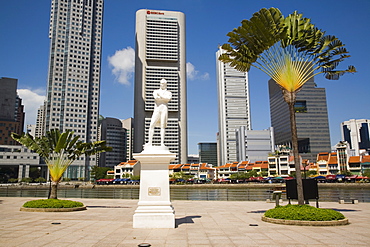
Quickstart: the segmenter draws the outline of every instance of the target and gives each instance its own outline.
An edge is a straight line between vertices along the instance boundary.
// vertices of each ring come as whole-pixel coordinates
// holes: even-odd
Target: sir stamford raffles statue
[[[168,113],[168,107],[167,105],[169,101],[170,101],[172,97],[172,93],[169,91],[167,91],[167,82],[164,78],[160,82],[160,87],[158,90],[154,90],[153,93],[155,104],[154,108],[149,129],[149,142],[144,146],[152,146],[152,141],[155,127],[160,127],[161,145],[162,146],[164,146],[165,128],[167,127]]]

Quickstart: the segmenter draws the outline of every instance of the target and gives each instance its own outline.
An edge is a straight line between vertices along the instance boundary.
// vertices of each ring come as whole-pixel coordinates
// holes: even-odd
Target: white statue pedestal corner
[[[168,166],[172,160],[176,159],[176,154],[169,152],[168,148],[164,146],[146,146],[142,152],[140,153],[133,154],[133,157],[141,163],[140,184],[140,190],[138,206],[133,216],[133,228],[175,228],[175,213],[170,201],[169,178]]]

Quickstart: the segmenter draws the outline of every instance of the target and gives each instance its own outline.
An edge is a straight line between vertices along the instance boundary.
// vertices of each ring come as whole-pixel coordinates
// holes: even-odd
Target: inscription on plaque
[[[161,188],[159,187],[149,187],[148,190],[148,195],[151,196],[160,196],[161,194]]]

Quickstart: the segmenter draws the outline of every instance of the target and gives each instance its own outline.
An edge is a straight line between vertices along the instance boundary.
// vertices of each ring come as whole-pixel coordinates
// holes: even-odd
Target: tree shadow
[[[175,220],[175,227],[177,228],[179,225],[184,224],[194,223],[193,219],[196,218],[201,218],[201,216],[187,216],[182,218],[176,219]]]

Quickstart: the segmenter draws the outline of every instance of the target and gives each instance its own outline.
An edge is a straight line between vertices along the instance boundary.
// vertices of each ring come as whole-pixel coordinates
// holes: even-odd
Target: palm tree
[[[14,133],[11,134],[12,138],[28,148],[39,154],[45,161],[48,167],[52,184],[51,188],[50,199],[57,199],[57,188],[63,174],[66,170],[76,159],[82,155],[86,155],[87,156],[106,151],[110,151],[113,148],[106,146],[106,141],[98,141],[89,143],[85,143],[79,140],[80,136],[74,136],[74,132],[70,130],[62,133],[56,128],[46,132],[45,136],[35,138],[26,132],[21,135]]]
[[[229,38],[228,43],[221,46],[225,52],[218,59],[241,71],[249,71],[252,66],[257,68],[264,72],[274,80],[282,90],[283,96],[289,107],[291,127],[293,152],[297,177],[298,204],[304,203],[300,164],[298,150],[298,144],[294,106],[296,101],[296,96],[304,84],[310,79],[319,74],[324,74],[327,79],[335,80],[346,73],[352,73],[356,72],[355,67],[351,66],[344,70],[338,70],[337,67],[344,59],[350,57],[342,42],[338,40],[335,36],[327,35],[322,31],[315,27],[308,18],[304,18],[295,11],[291,15],[284,17],[278,8],[264,9],[254,13],[250,20],[243,20],[241,26],[228,33]]]

